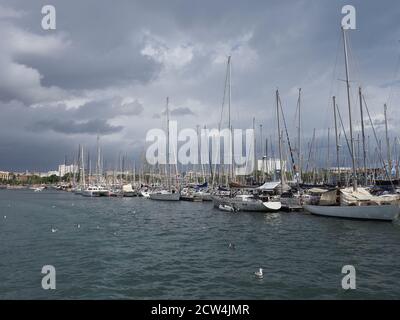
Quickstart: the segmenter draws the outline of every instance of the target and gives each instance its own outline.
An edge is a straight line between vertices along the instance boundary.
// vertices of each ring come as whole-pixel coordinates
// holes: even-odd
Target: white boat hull
[[[331,217],[346,218],[351,219],[372,220],[391,221],[398,218],[400,213],[400,207],[397,205],[381,205],[359,206],[325,206],[305,205],[303,208],[312,214],[317,215]]]
[[[226,205],[232,207],[237,211],[256,212],[275,212],[280,210],[281,206],[281,202],[262,202],[261,200],[257,200],[243,201],[240,199],[235,198],[223,197],[213,196],[214,208],[218,208],[222,205]]]
[[[146,198],[150,198],[150,193],[146,191],[140,191],[139,194],[139,196]]]
[[[218,210],[219,209],[222,211],[230,212],[234,212],[235,211],[234,208],[228,205],[221,204],[218,206]]]
[[[81,193],[81,194],[86,197],[98,197],[101,195],[96,191],[88,191],[86,190]]]

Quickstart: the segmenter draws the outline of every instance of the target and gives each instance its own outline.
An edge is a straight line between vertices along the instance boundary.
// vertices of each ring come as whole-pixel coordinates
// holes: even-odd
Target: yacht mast
[[[280,178],[281,184],[280,188],[281,194],[283,191],[283,185],[284,181],[283,174],[282,153],[281,130],[280,129],[280,128],[279,101],[279,92],[280,91],[276,90],[276,103],[277,117],[278,137],[279,154],[280,168]]]
[[[97,178],[96,180],[97,184],[99,184],[101,183],[100,178],[100,152],[99,139],[99,135],[97,135],[97,157],[96,170],[96,174]]]
[[[384,109],[385,127],[385,133],[387,149],[388,167],[388,172],[391,177],[392,168],[391,153],[389,140],[388,131],[387,114],[387,106],[388,105],[384,104]]]
[[[298,91],[299,91],[298,100],[298,167],[299,165],[298,171],[299,175],[298,179],[298,183],[301,183],[302,181],[302,162],[301,143],[301,88],[299,88]]]
[[[170,136],[169,127],[169,97],[167,97],[166,100],[166,107],[167,125],[167,164],[168,168],[167,173],[168,173],[167,182],[168,190],[171,191],[171,187],[170,178],[171,174],[170,159],[169,160],[170,155],[169,148],[170,148],[169,141]]]
[[[353,185],[353,190],[357,192],[357,180],[356,165],[354,155],[354,146],[353,131],[352,122],[351,111],[350,92],[349,75],[348,60],[348,56],[347,41],[345,31],[346,30],[342,27],[343,36],[344,48],[345,63],[346,79],[347,98],[348,104],[349,117],[350,135],[350,139],[351,155],[352,163]]]
[[[229,83],[228,92],[228,127],[230,131],[230,145],[231,157],[230,172],[227,176],[231,175],[231,180],[234,180],[234,175],[233,156],[233,136],[232,138],[233,133],[231,123],[231,56],[228,56],[228,69],[229,75],[228,79]]]
[[[340,149],[338,137],[337,123],[336,106],[336,97],[334,96],[332,97],[333,101],[334,117],[335,131],[336,149],[336,156],[338,176],[337,185],[340,185],[340,168],[339,151]]]
[[[359,92],[360,110],[361,121],[362,137],[363,156],[364,178],[364,185],[367,185],[367,174],[366,155],[366,150],[365,135],[364,124],[363,113],[362,94],[362,90],[360,86],[359,88]]]

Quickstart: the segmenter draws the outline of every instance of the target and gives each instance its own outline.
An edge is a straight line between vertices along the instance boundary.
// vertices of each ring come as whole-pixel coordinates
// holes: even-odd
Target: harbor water
[[[26,190],[0,190],[0,299],[384,299],[400,299],[400,227],[397,223],[345,220],[312,216],[306,213],[229,213],[214,209],[211,202],[159,202],[141,198],[87,198],[67,192],[45,190],[41,192]],[[44,290],[41,285],[42,277],[41,270],[44,265],[53,265],[56,270],[56,290]],[[356,270],[356,290],[343,290],[341,283],[344,276],[341,272],[344,265],[353,265]],[[260,280],[253,275],[261,266],[265,276]]]

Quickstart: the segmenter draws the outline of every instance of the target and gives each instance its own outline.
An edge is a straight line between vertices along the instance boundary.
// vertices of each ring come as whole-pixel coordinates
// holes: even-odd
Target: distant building
[[[24,183],[28,182],[28,179],[33,175],[28,172],[24,173],[16,173],[15,176],[16,180],[20,182]]]
[[[8,181],[10,178],[10,173],[5,171],[0,171],[0,180]]]

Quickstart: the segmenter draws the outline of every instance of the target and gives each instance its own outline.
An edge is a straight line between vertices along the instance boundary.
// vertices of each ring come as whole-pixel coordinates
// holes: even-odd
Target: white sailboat
[[[152,192],[149,196],[151,200],[168,201],[179,201],[180,199],[180,194],[177,190],[173,189],[171,189],[171,171],[169,155],[169,111],[168,106],[169,102],[169,98],[167,96],[166,101],[166,105],[167,127],[167,157],[168,173],[167,182],[168,186],[168,190],[165,190],[165,189]]]
[[[268,201],[263,201],[260,199],[258,199],[251,195],[238,195],[232,198],[230,197],[225,197],[213,196],[214,207],[220,209],[227,206],[232,207],[235,211],[258,212],[273,212],[281,210],[281,205],[280,201],[273,201],[272,199]]]
[[[170,191],[166,190],[158,190],[160,191],[155,191],[151,193],[150,194],[150,199],[154,200],[169,201],[179,201],[180,197],[180,194],[174,190]]]
[[[354,153],[354,145],[351,115],[350,95],[349,74],[348,64],[347,43],[345,31],[343,27],[342,28],[344,48],[347,94],[347,98],[349,114],[350,132],[350,144],[353,174],[353,187],[340,190],[340,203],[335,206],[305,205],[304,209],[313,214],[323,216],[353,219],[391,221],[398,218],[400,213],[400,208],[398,203],[398,199],[390,199],[382,197],[377,197],[370,194],[366,189],[357,187],[357,176]]]

